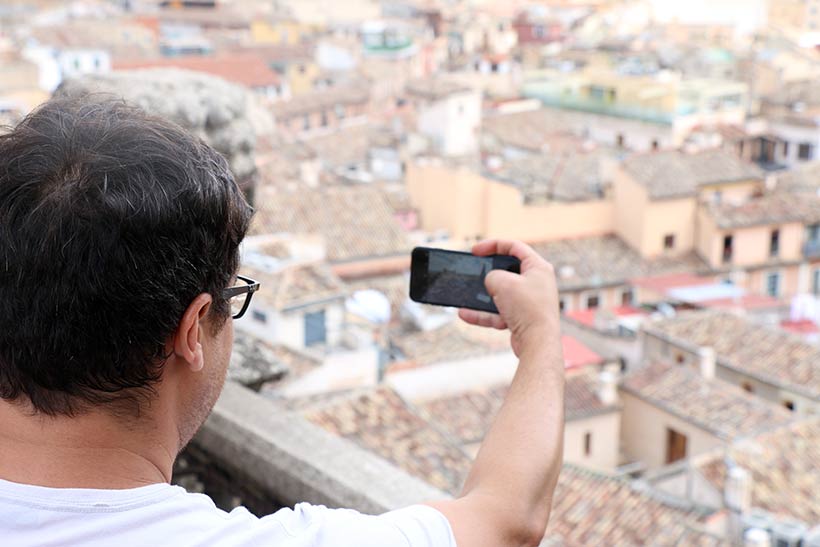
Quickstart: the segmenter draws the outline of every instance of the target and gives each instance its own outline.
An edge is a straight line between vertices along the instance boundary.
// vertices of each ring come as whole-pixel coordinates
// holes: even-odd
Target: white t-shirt
[[[428,506],[416,505],[377,516],[364,515],[352,510],[334,509],[302,503],[291,509],[283,509],[260,519],[241,507],[228,513],[217,508],[207,495],[187,493],[182,487],[159,484],[126,490],[58,489],[18,484],[0,480],[0,544],[4,547],[55,546],[157,547],[162,545],[187,546],[356,547],[456,547],[449,522],[440,512]]]

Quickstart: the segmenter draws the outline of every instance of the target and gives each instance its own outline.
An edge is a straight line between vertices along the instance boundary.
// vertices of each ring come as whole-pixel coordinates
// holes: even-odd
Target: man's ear
[[[212,295],[205,293],[201,293],[191,302],[182,317],[174,338],[174,353],[189,364],[190,369],[195,372],[202,370],[204,361],[200,339],[202,328],[202,321],[209,312],[212,301]]]

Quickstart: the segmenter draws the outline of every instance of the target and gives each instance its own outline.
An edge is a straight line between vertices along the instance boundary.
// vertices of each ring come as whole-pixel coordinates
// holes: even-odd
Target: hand
[[[519,241],[497,240],[488,240],[477,243],[472,249],[473,255],[484,256],[496,254],[513,256],[521,260],[521,275],[501,270],[493,270],[485,277],[485,286],[499,311],[499,315],[467,309],[459,309],[459,317],[467,323],[500,329],[510,328],[512,349],[519,358],[524,353],[534,351],[559,334],[560,326],[557,287],[553,267],[529,246]]]

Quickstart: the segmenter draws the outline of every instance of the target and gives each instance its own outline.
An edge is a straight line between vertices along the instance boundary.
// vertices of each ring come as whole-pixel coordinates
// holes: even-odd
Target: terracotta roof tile
[[[707,265],[693,253],[680,257],[662,257],[655,259],[646,259],[615,236],[598,236],[554,241],[532,244],[536,251],[553,264],[556,271],[559,290],[578,290],[588,288],[626,284],[630,279],[665,273],[693,272],[707,269]]]
[[[176,68],[206,73],[226,80],[253,88],[275,86],[281,84],[281,78],[261,57],[252,53],[209,56],[205,55],[151,58],[127,59],[115,60],[112,67],[116,70],[128,70],[152,68]]]
[[[327,265],[322,263],[310,263],[286,266],[276,272],[269,272],[250,266],[243,267],[243,271],[250,277],[260,282],[261,286],[254,298],[259,299],[279,310],[286,310],[332,299],[345,298],[347,291],[343,283],[335,276]]]
[[[752,483],[752,506],[761,508],[778,516],[799,519],[810,526],[820,523],[820,473],[817,468],[820,461],[820,419],[812,418],[805,421],[751,438],[731,445],[727,451],[705,457],[695,464],[697,468],[719,491],[723,491],[726,474],[725,458],[729,457],[735,464],[751,473]]]
[[[647,188],[650,199],[669,199],[694,196],[698,187],[703,185],[727,183],[749,180],[762,180],[763,175],[760,169],[723,150],[709,150],[695,154],[688,154],[677,151],[654,152],[634,155],[624,161],[623,169],[635,179],[638,183]]]
[[[726,440],[776,428],[790,423],[793,418],[791,413],[778,405],[772,404],[720,379],[705,380],[698,372],[687,366],[654,364],[628,375],[622,382],[622,389],[698,427]]]
[[[803,394],[813,400],[820,400],[820,348],[807,343],[799,336],[755,324],[733,314],[709,311],[682,313],[675,317],[644,324],[646,330],[685,344],[711,347],[715,350],[719,364],[755,378],[763,382]]]
[[[252,222],[251,233],[256,235],[282,233],[322,235],[326,246],[326,257],[332,262],[350,261],[356,259],[409,254],[411,246],[406,234],[395,220],[393,211],[383,191],[376,188],[357,186],[336,186],[316,189],[303,188],[293,192],[260,192],[256,201],[257,211]]]
[[[707,207],[707,211],[720,229],[729,229],[790,222],[813,223],[820,221],[820,197],[814,195],[783,193],[777,193],[750,200],[741,204],[729,204],[711,205]]]

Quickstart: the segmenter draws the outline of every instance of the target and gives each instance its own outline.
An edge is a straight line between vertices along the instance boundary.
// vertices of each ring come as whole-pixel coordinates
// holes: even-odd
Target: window
[[[589,456],[591,455],[592,445],[592,436],[590,432],[586,432],[584,436],[584,454],[585,456]]]
[[[787,141],[783,141],[782,146],[782,154],[784,158],[788,158],[789,152],[789,142]]]
[[[334,107],[335,114],[337,118],[337,119],[341,120],[345,117],[346,113],[345,108],[344,106],[340,104],[336,104]],[[398,105],[403,107],[404,103],[404,102],[402,100],[402,103]]]
[[[813,150],[814,148],[812,144],[808,143],[800,143],[798,150],[798,155],[799,159],[804,160],[809,160],[813,159]]]
[[[754,393],[754,389],[753,385],[749,382],[747,381],[743,381],[745,382],[742,382],[741,386],[743,390],[749,393]]]
[[[544,38],[546,34],[545,31],[544,27],[541,25],[535,25],[532,30],[532,34],[534,38]]]
[[[820,242],[820,224],[813,224],[808,226],[807,231],[809,242],[814,243]]]
[[[667,438],[666,463],[669,464],[682,459],[686,457],[687,447],[687,436],[670,428],[667,428]]]
[[[604,100],[605,94],[605,90],[602,86],[592,85],[589,88],[589,95],[590,99],[600,102]]]
[[[308,130],[310,129],[310,119],[309,115],[305,115],[303,119],[303,130],[307,131]]]
[[[625,139],[624,135],[619,133],[616,137],[616,146],[619,148],[623,148],[625,145]]]
[[[659,141],[657,139],[653,139],[651,145],[651,147],[653,151],[657,151],[660,147]]]
[[[567,305],[566,298],[564,297],[560,297],[559,300],[559,311],[563,313],[563,312],[567,311]]]
[[[625,307],[632,306],[634,301],[634,294],[632,288],[628,289],[624,289],[621,295],[621,305]]]
[[[305,339],[305,346],[310,346],[318,344],[322,344],[326,342],[326,333],[325,310],[321,310],[317,312],[309,313],[304,315]]]
[[[265,312],[264,311],[256,310],[252,310],[252,318],[256,321],[264,324],[267,323],[267,316]]]
[[[812,277],[812,293],[816,296],[820,296],[820,269],[814,269]]]
[[[723,245],[722,259],[724,263],[728,263],[732,261],[733,249],[733,236],[731,235],[724,236]]]
[[[780,292],[780,272],[771,272],[766,277],[766,294],[773,297],[777,297]]]
[[[793,412],[795,410],[795,406],[793,401],[787,400],[782,403],[785,408]]]
[[[597,294],[587,296],[586,301],[586,309],[597,309],[600,305],[600,296]]]
[[[327,127],[328,125],[328,116],[327,111],[322,110],[321,115],[321,126],[323,127]]]
[[[674,234],[668,234],[664,236],[664,248],[665,250],[669,250],[674,249],[675,243],[675,238]]]
[[[780,235],[779,228],[771,231],[770,238],[770,257],[777,257],[779,254],[779,245]]]
[[[685,363],[685,357],[683,353],[678,352],[675,359],[677,364],[681,365]]]
[[[722,191],[716,190],[713,194],[713,203],[719,206],[722,202]]]

